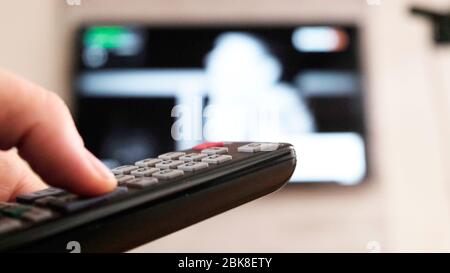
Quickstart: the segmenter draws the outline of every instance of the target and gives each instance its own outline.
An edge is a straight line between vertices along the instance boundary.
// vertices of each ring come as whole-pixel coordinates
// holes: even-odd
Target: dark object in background
[[[429,20],[432,23],[434,36],[433,37],[434,41],[438,44],[443,44],[450,43],[450,12],[444,13],[435,12],[425,8],[419,7],[411,7],[411,13],[413,14],[422,16]]]
[[[80,133],[84,138],[88,148],[104,159],[112,159],[119,160],[119,162],[111,162],[111,166],[123,164],[127,164],[146,157],[150,155],[160,154],[169,150],[173,150],[174,146],[170,132],[170,127],[167,131],[167,124],[173,123],[170,110],[175,104],[174,99],[167,98],[163,99],[127,98],[92,98],[78,97],[78,113],[77,117]]]

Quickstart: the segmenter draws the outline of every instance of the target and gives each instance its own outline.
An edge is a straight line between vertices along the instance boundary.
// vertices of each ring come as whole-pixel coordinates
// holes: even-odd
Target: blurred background
[[[450,12],[449,0],[339,0],[130,0],[126,1],[112,0],[1,0],[0,5],[0,66],[25,76],[62,96],[71,108],[88,148],[111,166],[127,163],[170,150],[186,148],[205,140],[237,140],[288,141],[296,146],[299,164],[290,184],[277,192],[135,249],[134,252],[299,252],[450,251],[450,64],[450,46],[443,42],[435,43],[431,21],[410,12],[412,6],[425,7],[440,13]],[[173,124],[182,119],[171,111],[175,105],[183,105],[195,113],[187,119],[195,130],[176,140],[170,135]],[[255,115],[238,126],[232,122],[247,114],[248,106],[256,110],[280,115]],[[441,32],[449,36],[450,20],[446,20]],[[233,116],[222,114],[231,104],[236,110]],[[217,112],[205,114],[212,104]],[[208,122],[208,128],[201,129],[201,122]]]

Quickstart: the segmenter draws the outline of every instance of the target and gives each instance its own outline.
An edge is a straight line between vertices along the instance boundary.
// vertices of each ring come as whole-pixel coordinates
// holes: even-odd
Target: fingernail
[[[99,174],[100,176],[106,180],[111,181],[111,183],[113,183],[117,184],[117,182],[114,175],[113,174],[102,162],[93,155],[90,151],[86,150],[88,155],[89,156],[87,156],[91,164],[94,168]]]

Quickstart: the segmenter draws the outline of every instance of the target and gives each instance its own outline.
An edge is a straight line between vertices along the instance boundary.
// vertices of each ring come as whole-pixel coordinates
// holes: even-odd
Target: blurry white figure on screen
[[[206,140],[225,140],[236,141],[241,140],[264,141],[280,141],[280,137],[296,135],[314,131],[314,120],[302,98],[295,88],[285,83],[279,82],[282,70],[281,66],[277,59],[271,55],[260,40],[248,34],[232,32],[224,34],[218,37],[214,48],[206,58],[206,69],[209,91],[209,103],[205,110],[206,124],[204,129]]]

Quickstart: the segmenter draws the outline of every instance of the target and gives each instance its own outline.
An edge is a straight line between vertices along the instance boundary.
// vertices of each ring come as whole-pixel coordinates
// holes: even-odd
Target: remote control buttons
[[[133,176],[138,177],[150,176],[155,172],[159,171],[161,169],[157,168],[140,168],[136,170],[131,172],[130,174]]]
[[[147,159],[141,160],[135,163],[136,166],[143,167],[154,167],[156,163],[163,161],[163,159],[157,158],[149,158]]]
[[[207,142],[198,145],[192,148],[194,150],[202,150],[207,149],[213,147],[222,147],[224,146],[224,142]]]
[[[201,151],[202,153],[210,155],[217,154],[226,154],[228,152],[228,148],[226,147],[214,147],[206,149],[205,149]]]
[[[10,218],[8,217],[0,216],[0,234],[5,233],[19,229],[23,227],[23,223],[19,220]]]
[[[261,143],[251,143],[246,145],[238,147],[238,152],[244,152],[251,153],[260,151],[261,145]]]
[[[227,161],[232,160],[232,156],[230,155],[222,155],[214,154],[216,155],[211,155],[202,159],[202,163],[203,162],[214,164],[219,164]]]
[[[262,143],[260,147],[260,150],[263,151],[274,151],[278,149],[280,145],[281,144],[275,143]]]
[[[48,205],[51,201],[56,200],[57,200],[57,198],[53,196],[49,196],[45,197],[35,200],[33,204],[35,205],[44,207]]]
[[[158,156],[158,158],[166,160],[171,160],[179,158],[181,156],[185,155],[185,153],[183,152],[168,152],[170,153],[166,153]]]
[[[155,165],[157,168],[164,169],[176,168],[177,166],[183,164],[184,162],[185,161],[177,160],[167,160],[160,162]]]
[[[112,172],[115,174],[123,174],[123,175],[127,174],[127,175],[131,173],[133,171],[139,169],[139,167],[138,166],[130,165],[125,165],[123,166],[122,166],[112,169]]]
[[[8,203],[6,207],[5,205],[0,211],[1,214],[7,216],[14,218],[22,218],[23,214],[24,214],[30,210],[33,207],[25,205],[20,205],[16,203]]]
[[[105,201],[110,200],[119,196],[126,194],[129,190],[125,187],[117,187],[114,191],[104,195],[96,197],[90,198],[82,199],[72,194],[68,194],[67,196],[53,197],[44,197],[49,199],[44,204],[55,209],[66,212],[72,212],[76,211],[96,205]],[[36,200],[36,204],[39,204],[40,200]]]
[[[48,219],[52,218],[53,215],[51,211],[49,210],[38,208],[32,208],[32,209],[23,214],[23,218],[30,221],[35,222],[35,223],[44,221]]]
[[[0,211],[0,214],[6,216],[13,218],[27,220],[33,222],[41,222],[53,217],[53,213],[49,210],[43,209],[21,204],[15,203],[7,203],[7,205],[2,207]]]
[[[16,197],[17,202],[27,203],[31,203],[36,200],[43,197],[49,196],[53,196],[63,194],[66,192],[62,189],[56,188],[48,188],[43,190],[31,193],[21,195]]]
[[[179,160],[186,161],[190,161],[199,160],[203,158],[208,156],[207,154],[201,153],[190,153],[180,157]]]
[[[68,193],[64,194],[66,195],[56,196],[49,196],[39,199],[35,201],[35,204],[39,206],[59,206],[60,204],[74,201],[78,199],[78,196],[74,194]]]
[[[206,168],[209,166],[208,163],[204,162],[188,162],[178,166],[177,168],[181,170],[190,172],[195,171]]]
[[[278,149],[280,145],[277,143],[252,143],[238,147],[238,152],[243,152],[250,153],[262,151],[274,151]]]
[[[162,180],[166,180],[178,177],[183,175],[185,173],[181,170],[170,169],[167,169],[159,171],[155,173],[154,172],[152,176]]]
[[[135,179],[136,178],[132,175],[119,175],[121,176],[116,176],[117,182],[118,180],[118,185],[121,186],[127,182],[127,181]]]
[[[140,189],[154,185],[158,183],[158,179],[154,177],[140,177],[142,178],[137,178],[126,182],[126,186],[132,188],[136,188]]]

